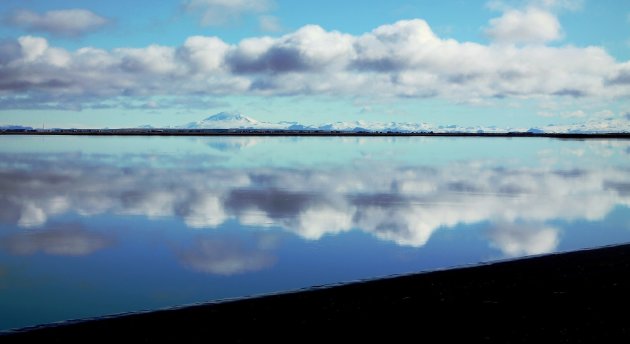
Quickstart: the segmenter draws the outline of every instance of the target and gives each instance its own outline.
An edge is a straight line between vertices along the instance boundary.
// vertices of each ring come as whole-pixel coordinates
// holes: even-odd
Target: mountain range
[[[499,133],[518,132],[541,133],[609,133],[630,132],[630,119],[606,119],[574,124],[559,125],[551,124],[540,127],[520,128],[489,126],[471,126],[467,127],[454,125],[442,126],[437,126],[427,123],[393,122],[374,122],[362,121],[336,122],[317,125],[306,125],[295,122],[284,121],[275,123],[260,121],[238,113],[221,112],[196,122],[192,122],[175,128],[200,129],[272,129],[295,130],[313,130],[359,132],[398,132],[402,133],[417,132],[456,133]]]
[[[319,125],[307,125],[296,122],[283,121],[279,122],[270,122],[260,121],[240,113],[220,112],[198,121],[176,126],[158,127],[164,129],[259,129],[323,131],[405,133],[417,132],[454,133],[506,133],[515,132],[540,134],[545,133],[585,134],[604,133],[630,133],[630,115],[620,118],[608,118],[572,124],[550,124],[540,127],[520,128],[489,126],[460,126],[456,125],[438,126],[427,123],[393,122],[372,122],[360,120],[356,121],[326,123]],[[32,127],[17,125],[0,125],[0,130],[22,130],[33,129]],[[150,125],[137,126],[136,129],[152,129],[157,127]]]
[[[377,131],[384,132],[428,132],[437,130],[450,131],[460,130],[470,131],[478,128],[438,127],[434,127],[426,123],[389,122],[385,123],[379,122],[356,121],[344,122],[336,122],[319,125],[304,125],[297,122],[292,122],[284,121],[275,123],[260,121],[238,113],[221,112],[196,122],[191,122],[177,128],[196,129],[272,129],[295,130],[313,130],[336,131],[363,132],[373,132]]]

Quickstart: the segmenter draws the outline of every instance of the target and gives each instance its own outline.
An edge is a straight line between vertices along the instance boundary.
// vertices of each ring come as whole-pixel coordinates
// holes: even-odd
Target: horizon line
[[[630,132],[597,132],[591,133],[577,132],[561,133],[521,131],[499,132],[462,132],[424,131],[369,131],[306,129],[270,129],[254,128],[250,129],[244,128],[207,129],[197,128],[152,128],[148,129],[137,128],[101,129],[94,128],[86,129],[65,128],[47,129],[37,129],[0,129],[0,135],[66,135],[89,136],[382,136],[425,136],[448,137],[538,137],[561,138],[601,138],[630,139]]]

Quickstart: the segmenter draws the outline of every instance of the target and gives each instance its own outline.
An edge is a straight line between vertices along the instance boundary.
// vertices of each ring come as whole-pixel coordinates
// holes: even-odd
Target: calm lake
[[[630,242],[630,140],[562,140],[541,138],[339,137],[126,137],[0,136],[0,331],[46,323],[161,308],[375,278],[527,256]]]

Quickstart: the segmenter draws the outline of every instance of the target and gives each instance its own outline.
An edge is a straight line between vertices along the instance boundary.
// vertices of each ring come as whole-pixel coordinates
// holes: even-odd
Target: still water
[[[298,137],[84,137],[0,136],[0,331],[53,322],[168,307],[353,281],[618,243],[630,242],[630,140],[561,140],[537,138],[468,138],[374,137],[368,138]]]

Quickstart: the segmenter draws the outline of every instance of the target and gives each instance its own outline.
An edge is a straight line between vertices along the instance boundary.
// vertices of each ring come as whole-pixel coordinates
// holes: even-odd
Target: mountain
[[[428,132],[433,130],[433,126],[425,123],[408,123],[390,122],[386,123],[378,122],[370,122],[359,120],[360,121],[342,122],[337,122],[325,124],[315,127],[307,127],[307,129],[317,130],[336,131],[361,132],[399,132],[403,133],[416,132]]]
[[[279,124],[260,122],[247,116],[242,115],[238,113],[221,112],[197,122],[191,122],[184,126],[184,128],[193,129],[268,129],[277,129],[284,128]]]
[[[337,122],[318,125],[306,125],[295,122],[284,121],[276,123],[258,121],[250,117],[237,113],[221,112],[196,122],[191,122],[181,127],[191,129],[273,129],[296,130],[315,130],[338,131],[363,132],[380,131],[405,132],[422,132],[431,131],[432,127],[425,123],[400,123],[392,122],[386,123],[361,121],[343,122]]]
[[[29,126],[13,125],[2,125],[0,128],[2,130],[32,130],[33,128]]]
[[[177,128],[194,129],[270,129],[293,130],[313,130],[359,132],[398,132],[402,133],[419,132],[452,133],[499,133],[518,132],[541,133],[594,133],[617,132],[630,132],[630,119],[611,119],[581,123],[577,124],[559,125],[550,124],[542,127],[522,128],[502,128],[494,126],[483,126],[467,127],[455,125],[437,126],[426,123],[394,122],[372,122],[362,121],[336,122],[317,125],[306,125],[295,122],[284,121],[275,123],[259,121],[239,113],[220,112],[197,122],[192,122]]]

